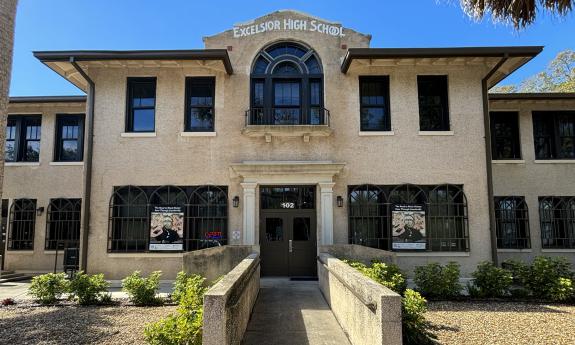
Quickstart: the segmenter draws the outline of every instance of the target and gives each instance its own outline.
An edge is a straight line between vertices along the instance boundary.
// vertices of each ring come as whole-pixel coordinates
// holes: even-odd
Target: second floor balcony
[[[271,107],[269,108],[259,107],[248,109],[245,113],[245,126],[241,133],[250,137],[265,137],[267,142],[271,142],[271,138],[275,136],[292,137],[303,137],[303,140],[307,142],[310,137],[323,137],[331,135],[332,131],[330,127],[330,111],[322,107]]]

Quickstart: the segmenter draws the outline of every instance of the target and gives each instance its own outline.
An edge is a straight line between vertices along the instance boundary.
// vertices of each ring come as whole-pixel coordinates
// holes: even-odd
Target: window
[[[260,189],[260,200],[262,209],[315,209],[315,186],[262,186]]]
[[[280,42],[264,49],[258,54],[252,67],[251,80],[251,107],[246,113],[246,124],[251,125],[328,125],[329,113],[323,106],[323,74],[321,64],[318,57],[314,51],[299,44],[288,42]]]
[[[504,160],[521,159],[518,119],[518,112],[490,112],[491,132],[492,160]]]
[[[533,129],[536,159],[575,159],[575,112],[567,112],[563,111],[551,112],[548,111],[544,112],[533,112]]]
[[[47,210],[46,238],[45,249],[50,250],[62,250],[66,248],[78,248],[79,244],[80,234],[81,199],[66,199],[60,198],[51,200]]]
[[[56,140],[54,161],[82,161],[83,157],[83,142],[84,120],[84,115],[57,115],[56,126]]]
[[[391,131],[390,119],[389,98],[389,76],[380,76],[378,77],[360,77],[359,81],[360,87],[360,131]]]
[[[575,249],[575,197],[558,197],[548,196],[539,198],[539,205],[540,223],[542,243],[542,248]]]
[[[156,78],[128,78],[127,97],[127,109],[126,132],[155,132],[155,115],[156,93]]]
[[[420,131],[450,131],[448,97],[448,80],[446,75],[440,76],[417,76],[418,88],[419,111],[420,121]]]
[[[35,223],[36,215],[36,199],[15,199],[12,204],[10,211],[10,230],[8,238],[8,250],[33,250],[34,244]]]
[[[215,78],[211,77],[188,77],[186,80],[186,108],[185,131],[214,131],[214,105],[215,83]]]
[[[41,116],[37,115],[28,116],[20,115],[9,115],[7,121],[5,151],[5,160],[8,162],[38,162],[40,154],[41,124]]]
[[[422,205],[425,211],[425,242],[427,251],[469,251],[467,204],[466,198],[461,186],[453,185],[435,185],[421,186],[409,185],[362,185],[349,187],[348,201],[349,243],[356,244],[387,250],[392,250],[392,205],[402,204]]]
[[[523,196],[509,196],[507,197],[495,197],[495,211],[496,221],[497,243],[497,248],[508,249],[527,249],[531,247],[530,244],[529,218],[527,205]]]
[[[189,251],[227,244],[227,215],[228,211],[227,194],[227,187],[217,186],[123,186],[115,188],[110,200],[108,241],[108,252],[149,252],[151,221],[150,217],[153,207],[160,206],[180,207],[184,210],[183,229],[183,251]]]

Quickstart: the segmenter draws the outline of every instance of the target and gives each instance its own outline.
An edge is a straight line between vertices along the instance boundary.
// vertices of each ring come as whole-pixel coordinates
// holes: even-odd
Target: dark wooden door
[[[288,249],[289,241],[288,237],[289,221],[289,217],[284,213],[275,213],[267,212],[262,215],[260,225],[260,239],[261,261],[261,267],[262,275],[267,276],[287,276],[289,273],[288,258]]]
[[[315,277],[317,273],[316,256],[317,252],[316,227],[316,219],[315,212],[308,211],[292,215],[290,221],[290,237],[288,245],[289,259],[289,275],[292,277]]]

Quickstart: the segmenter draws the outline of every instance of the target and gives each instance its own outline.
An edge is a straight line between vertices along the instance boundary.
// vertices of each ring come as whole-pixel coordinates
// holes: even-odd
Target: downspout
[[[489,213],[491,248],[492,263],[498,267],[497,241],[494,196],[493,180],[492,161],[491,138],[491,132],[489,111],[488,88],[488,80],[508,59],[508,54],[505,54],[501,59],[488,73],[482,80],[483,115],[484,119],[485,135],[486,167]]]
[[[92,174],[93,140],[94,114],[95,90],[94,82],[90,78],[76,62],[74,57],[70,57],[70,62],[76,70],[86,81],[88,85],[88,89],[86,115],[87,125],[85,129],[85,143],[86,147],[84,161],[84,183],[83,188],[82,215],[82,229],[80,253],[80,270],[87,271],[88,243],[90,219],[90,202],[91,196]]]

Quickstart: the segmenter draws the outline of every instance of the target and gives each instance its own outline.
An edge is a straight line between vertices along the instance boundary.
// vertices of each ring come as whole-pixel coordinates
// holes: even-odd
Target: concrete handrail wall
[[[348,336],[353,345],[402,345],[401,296],[389,289],[367,277],[347,264],[327,253],[321,253],[318,257],[318,273],[320,289],[341,326]]]
[[[229,272],[252,252],[259,252],[259,246],[243,245],[226,245],[188,252],[183,254],[182,270],[188,274],[198,274],[203,276],[209,281],[213,281]]]
[[[319,253],[328,253],[335,257],[350,259],[368,264],[373,260],[378,260],[387,263],[396,263],[396,254],[393,252],[375,248],[353,244],[336,244],[332,245],[324,245],[319,247]]]
[[[251,253],[211,288],[207,292],[204,297],[203,332],[203,345],[217,345],[240,344],[248,324],[260,287],[260,258],[258,253]]]

